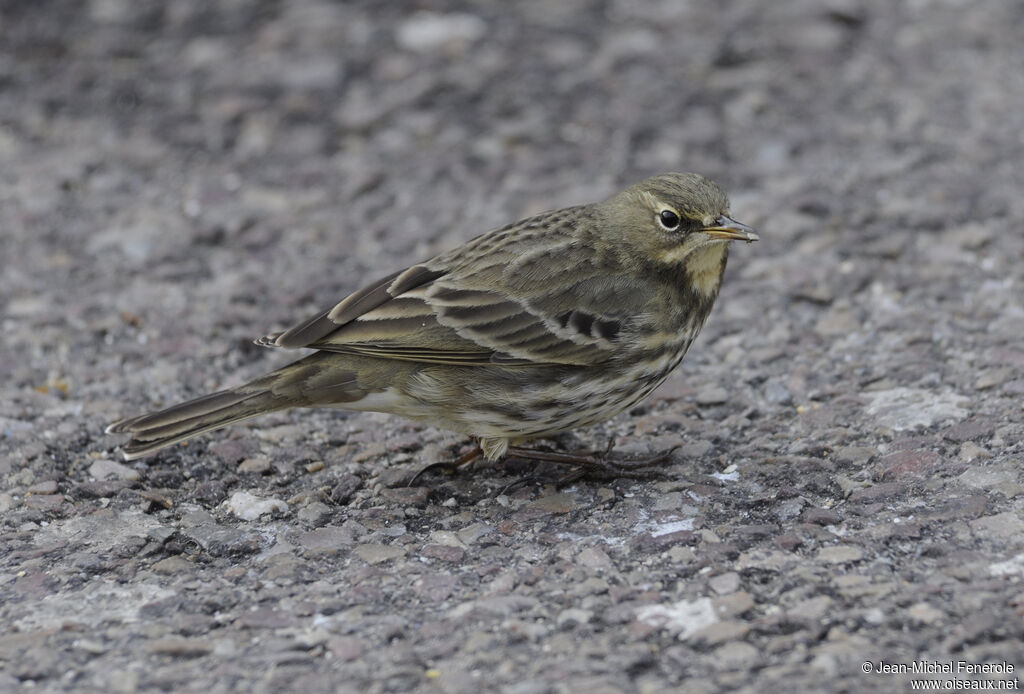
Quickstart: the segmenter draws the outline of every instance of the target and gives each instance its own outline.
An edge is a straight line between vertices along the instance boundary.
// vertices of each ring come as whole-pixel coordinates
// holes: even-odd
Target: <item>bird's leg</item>
[[[506,456],[537,462],[548,462],[575,466],[569,473],[555,480],[555,487],[560,490],[577,481],[587,478],[602,480],[610,480],[623,478],[638,479],[654,479],[665,476],[661,471],[646,469],[663,463],[669,460],[676,447],[670,449],[650,458],[632,461],[611,461],[609,456],[614,444],[614,440],[610,440],[606,450],[598,454],[585,452],[571,453],[563,453],[519,447],[510,447]],[[506,494],[532,482],[547,482],[549,479],[533,474],[515,481],[500,490],[495,496]]]
[[[535,474],[530,474],[518,478],[500,489],[492,496],[495,498],[508,494],[532,483],[549,483],[551,479]]]
[[[464,466],[473,462],[483,455],[483,451],[477,443],[472,449],[460,455],[455,460],[437,462],[426,465],[413,475],[408,481],[407,486],[414,486],[417,481],[425,474],[431,471],[440,470],[449,475],[453,474]]]

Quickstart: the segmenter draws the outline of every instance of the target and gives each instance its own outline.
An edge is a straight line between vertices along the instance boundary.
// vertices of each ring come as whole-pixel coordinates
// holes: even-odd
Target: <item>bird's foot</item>
[[[602,481],[625,478],[643,480],[665,478],[664,472],[652,469],[669,461],[677,446],[651,457],[637,460],[611,460],[610,455],[613,443],[609,442],[607,449],[603,453],[584,452],[564,453],[517,447],[509,447],[507,455],[516,458],[541,462],[549,462],[572,466],[576,468],[556,481],[556,488],[560,489],[582,479],[592,479]]]
[[[506,460],[514,459],[537,463],[543,462],[571,466],[572,470],[555,481],[556,488],[561,489],[581,479],[604,481],[619,479],[647,480],[665,478],[664,472],[652,468],[662,465],[670,460],[675,447],[651,457],[639,459],[611,459],[612,441],[606,449],[599,453],[585,451],[571,452],[560,452],[512,446],[507,449]],[[409,479],[407,486],[414,486],[424,475],[437,471],[447,475],[454,474],[464,467],[483,457],[483,450],[477,445],[452,460],[433,463],[424,466]],[[504,494],[532,482],[548,482],[551,478],[530,474],[502,488],[497,495]]]
[[[416,482],[424,475],[432,472],[439,471],[447,475],[453,475],[461,468],[472,463],[478,459],[484,454],[479,444],[450,461],[442,461],[429,464],[422,468],[409,479],[407,486],[415,486]]]

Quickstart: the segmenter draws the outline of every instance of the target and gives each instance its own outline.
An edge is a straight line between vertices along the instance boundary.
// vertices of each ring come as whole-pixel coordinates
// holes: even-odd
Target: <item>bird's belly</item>
[[[661,384],[683,357],[685,344],[678,350],[671,350],[658,358],[605,367],[566,367],[510,368],[466,367],[461,370],[424,368],[399,391],[394,388],[369,394],[357,403],[346,403],[346,407],[392,413],[445,429],[477,437],[524,438],[541,437],[602,422],[637,404]]]

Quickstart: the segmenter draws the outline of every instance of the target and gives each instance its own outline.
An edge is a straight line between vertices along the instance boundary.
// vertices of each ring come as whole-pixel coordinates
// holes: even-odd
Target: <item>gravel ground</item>
[[[1024,4],[1011,2],[843,0],[758,3],[609,0],[396,3],[111,0],[34,2],[0,1],[0,235],[3,354],[0,365],[0,690],[242,692],[734,692],[909,691],[912,675],[862,672],[862,663],[953,665],[949,679],[1015,683],[1024,665],[1024,262]],[[589,201],[661,170],[700,170],[732,192],[734,216],[760,229],[762,243],[735,248],[717,309],[680,370],[640,408],[561,443],[645,455],[676,448],[661,480],[583,481],[557,490],[554,471],[507,464],[405,485],[412,471],[459,454],[465,439],[383,415],[324,410],[272,415],[126,466],[103,428],[110,420],[237,383],[289,360],[249,340],[308,316],[368,281],[531,212]],[[959,662],[1008,664],[1013,673],[955,673]]]

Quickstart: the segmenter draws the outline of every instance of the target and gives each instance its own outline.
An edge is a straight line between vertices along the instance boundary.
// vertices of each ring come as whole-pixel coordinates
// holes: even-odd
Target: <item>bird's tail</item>
[[[224,390],[156,412],[119,420],[106,429],[107,433],[129,433],[133,438],[121,449],[126,460],[133,460],[206,432],[212,431],[258,415],[294,407],[310,407],[330,405],[341,405],[360,409],[359,402],[368,392],[359,383],[358,370],[379,361],[372,358],[325,352],[317,352],[233,389]]]
[[[112,424],[106,429],[107,433],[129,433],[133,437],[121,450],[126,461],[139,458],[202,433],[212,431],[255,416],[288,407],[287,401],[268,390],[254,388],[252,383],[236,389],[220,391],[152,413],[120,420]]]

